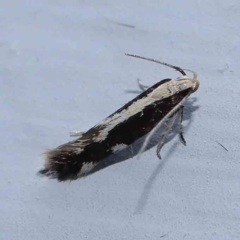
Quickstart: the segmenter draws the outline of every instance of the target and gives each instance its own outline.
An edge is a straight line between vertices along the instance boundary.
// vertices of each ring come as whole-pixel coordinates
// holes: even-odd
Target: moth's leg
[[[143,84],[141,80],[139,79],[137,79],[138,83],[139,86],[142,91],[144,91],[148,89],[150,87],[148,86]]]
[[[173,125],[176,120],[176,119],[179,115],[179,112],[175,113],[169,120],[169,121],[165,127],[160,137],[160,139],[157,146],[157,155],[160,160],[161,158],[160,152],[164,144],[165,137],[167,136],[169,132],[172,128]]]
[[[84,133],[85,132],[77,131],[72,131],[68,134],[70,134],[70,137],[79,137],[83,135]]]
[[[171,111],[167,114],[166,115],[151,131],[147,136],[144,141],[139,151],[138,156],[138,158],[141,154],[146,148],[148,143],[153,135],[160,126],[161,128],[161,126],[166,120],[170,118],[177,113],[182,105],[186,100],[188,96],[185,96]]]
[[[179,111],[179,116],[180,114],[179,121],[179,136],[181,141],[184,146],[186,146],[186,141],[183,135],[183,128],[182,124],[183,118],[183,108],[184,108],[182,105]]]

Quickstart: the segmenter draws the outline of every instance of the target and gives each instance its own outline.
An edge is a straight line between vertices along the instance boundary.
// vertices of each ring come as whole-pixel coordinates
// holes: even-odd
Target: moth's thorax
[[[180,92],[188,89],[192,89],[192,92],[194,92],[198,89],[199,85],[199,81],[196,79],[192,79],[186,76],[183,76],[183,77],[175,79],[174,79],[163,84],[158,87],[151,93],[151,97],[161,99],[165,98],[170,97]]]

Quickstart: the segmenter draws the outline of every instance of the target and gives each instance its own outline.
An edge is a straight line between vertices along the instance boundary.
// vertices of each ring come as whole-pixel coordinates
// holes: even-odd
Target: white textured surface
[[[182,239],[186,240],[199,239],[240,239],[240,123],[240,79],[240,44],[239,18],[240,4],[239,0],[227,1],[154,1],[123,0],[119,2],[106,0],[84,1],[75,0],[7,1],[2,0],[0,10],[0,81],[1,85],[0,102],[0,130],[1,134],[0,147],[0,239],[6,240],[79,239],[102,240],[139,239]],[[136,95],[128,91],[138,90],[136,79],[141,78],[144,84],[150,85],[166,77],[177,77],[177,73],[156,64],[123,56],[127,52],[154,58],[197,71],[201,84],[199,90],[192,97],[192,104],[187,111],[188,120],[184,121],[187,147],[183,147],[175,137],[162,151],[163,163],[158,160],[155,153],[155,147],[144,153],[139,160],[134,157],[120,163],[112,165],[86,178],[68,183],[63,183],[36,176],[36,172],[42,167],[41,152],[70,140],[68,133],[74,129],[84,131],[100,121]],[[217,141],[227,147],[228,153],[219,145]]]

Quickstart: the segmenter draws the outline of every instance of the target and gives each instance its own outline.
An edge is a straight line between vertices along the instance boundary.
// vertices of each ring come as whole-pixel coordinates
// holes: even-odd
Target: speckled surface
[[[239,135],[240,103],[239,59],[240,45],[239,17],[240,1],[161,1],[153,0],[148,2],[135,0],[116,2],[107,0],[83,1],[71,0],[67,1],[1,1],[0,14],[0,81],[1,85],[0,104],[0,131],[2,136],[0,140],[0,239],[6,240],[79,239],[101,240],[156,239],[188,240],[197,239],[231,240],[240,239],[240,139]],[[120,153],[109,160],[118,163],[113,164],[81,180],[64,183],[39,177],[35,174],[42,167],[43,161],[41,155],[47,148],[51,148],[70,140],[68,132],[72,130],[84,131],[100,121],[135,96],[138,90],[136,79],[141,78],[143,82],[150,85],[164,78],[179,76],[176,72],[155,64],[123,56],[127,52],[153,58],[198,71],[201,86],[198,91],[188,100],[184,124],[187,147],[182,146],[176,136],[164,147],[162,152],[163,162],[159,161],[155,153],[157,147],[152,147],[139,158],[133,157],[122,157]]]

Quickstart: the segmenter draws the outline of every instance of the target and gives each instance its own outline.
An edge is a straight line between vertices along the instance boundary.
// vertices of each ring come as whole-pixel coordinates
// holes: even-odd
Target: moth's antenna
[[[184,70],[192,73],[193,75],[193,79],[191,80],[196,81],[197,79],[197,73],[195,71],[188,69],[182,69]]]
[[[169,67],[175,69],[175,70],[180,72],[183,76],[186,76],[186,74],[183,69],[179,68],[181,67],[174,66],[170,64],[156,60],[150,58],[142,57],[137,55],[125,53],[126,57],[127,56],[133,57],[146,60],[161,64]],[[186,71],[190,71],[193,72],[193,71],[185,69]]]

